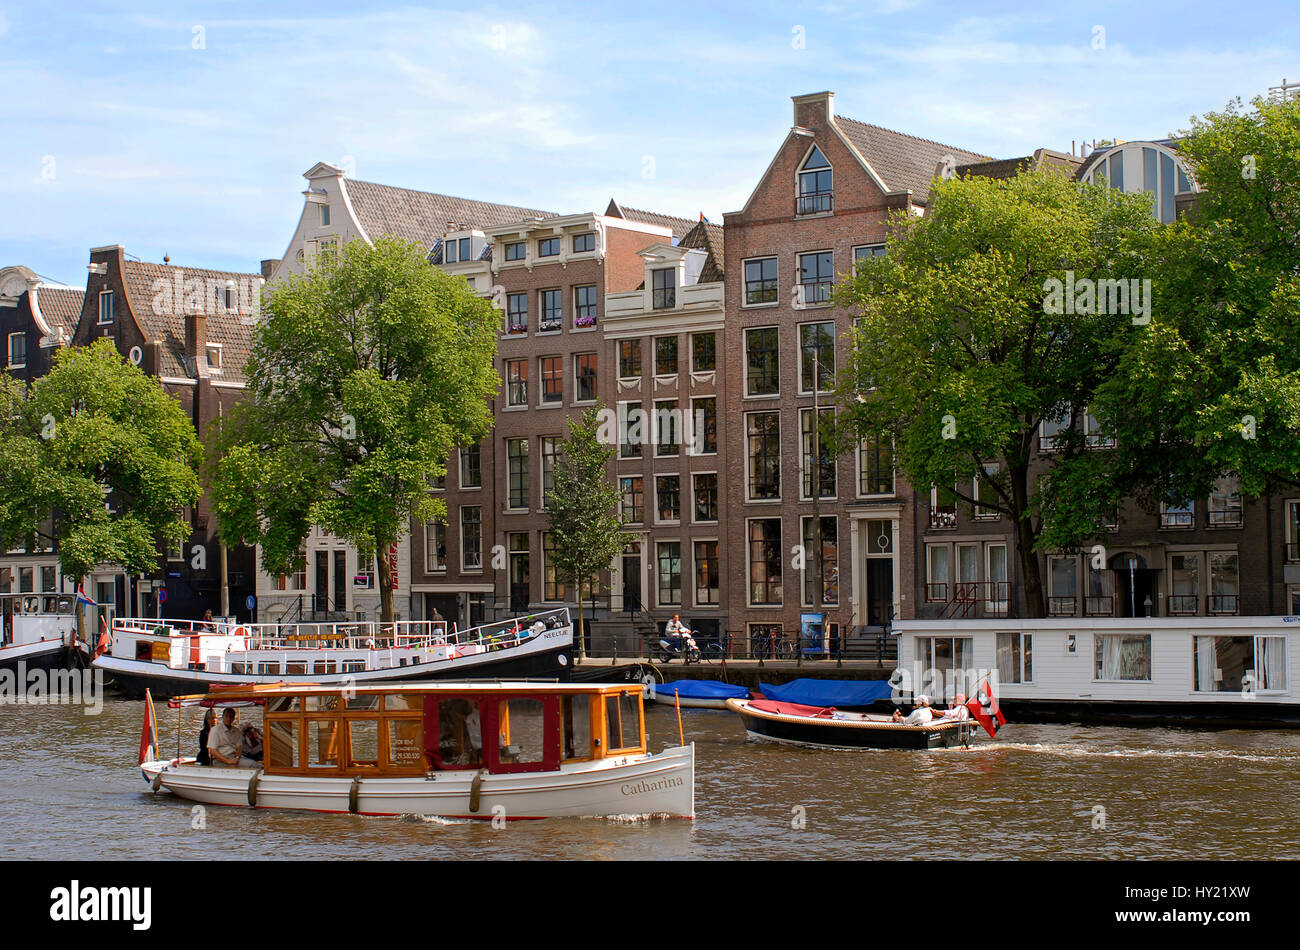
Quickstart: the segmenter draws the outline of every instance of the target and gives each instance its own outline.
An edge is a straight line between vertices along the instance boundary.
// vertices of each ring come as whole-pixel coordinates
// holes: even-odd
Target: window
[[[955,682],[957,671],[971,671],[974,667],[973,639],[969,637],[916,637],[915,642],[915,658],[923,670],[932,670],[942,675],[944,682]]]
[[[718,486],[716,473],[702,473],[693,475],[694,514],[692,519],[696,522],[716,522],[718,518]]]
[[[574,328],[580,328],[595,327],[597,323],[597,289],[595,285],[577,286],[574,290],[575,313]]]
[[[1009,604],[1010,591],[1008,577],[1007,547],[1005,543],[991,543],[986,546],[986,568],[987,594],[985,602],[985,610],[993,616],[1006,616]]]
[[[619,374],[622,379],[640,378],[642,372],[641,363],[641,340],[624,340],[619,342]]]
[[[208,370],[220,370],[222,366],[222,356],[223,346],[220,344],[207,344],[205,347],[205,356]]]
[[[542,492],[541,508],[546,508],[549,504],[548,500],[554,491],[555,470],[560,451],[559,447],[560,439],[555,436],[544,436],[540,438],[541,458]]]
[[[1166,605],[1168,616],[1193,616],[1198,614],[1199,600],[1200,555],[1196,553],[1170,554],[1170,587]]]
[[[1073,616],[1077,614],[1078,600],[1078,558],[1071,556],[1048,556],[1048,573],[1049,593],[1048,616]]]
[[[676,375],[678,371],[678,341],[676,336],[655,337],[655,375]]]
[[[115,299],[113,291],[102,291],[99,296],[99,306],[98,325],[112,324],[114,320],[114,311]]]
[[[1208,555],[1210,580],[1209,614],[1235,614],[1239,612],[1239,566],[1238,555],[1233,552],[1213,552]]]
[[[542,539],[543,569],[543,600],[554,602],[568,599],[567,587],[561,579],[555,565],[554,554],[555,549],[551,532],[543,532]]]
[[[525,532],[512,532],[507,534],[512,610],[526,610],[530,595],[530,551],[529,534]]]
[[[620,490],[620,520],[624,523],[641,523],[644,519],[643,476],[626,476],[620,478],[619,484]]]
[[[477,506],[464,506],[460,509],[461,531],[461,554],[463,570],[480,570],[482,565],[481,560],[481,508]]]
[[[586,353],[574,355],[575,377],[575,402],[594,402],[597,398],[597,353]]]
[[[481,448],[479,443],[460,448],[460,485],[461,489],[481,487]]]
[[[1194,525],[1194,503],[1189,500],[1182,503],[1171,504],[1161,503],[1161,528],[1191,527]]]
[[[1089,411],[1084,414],[1084,426],[1085,442],[1088,447],[1101,448],[1114,447],[1116,443],[1112,436],[1104,434],[1100,423]]]
[[[716,367],[716,343],[715,332],[693,334],[691,338],[692,350],[692,371],[697,373],[714,371]]]
[[[652,270],[652,309],[670,309],[675,307],[675,269],[671,268]]]
[[[947,545],[927,545],[927,575],[926,602],[945,602],[949,599],[951,579],[951,548]]]
[[[755,305],[779,302],[778,258],[774,257],[746,261],[744,266],[745,282],[745,305]]]
[[[660,606],[681,604],[681,542],[658,542],[657,547],[658,571],[658,602]]]
[[[1094,569],[1089,559],[1085,564],[1087,584],[1087,591],[1084,602],[1084,616],[1111,616],[1114,612],[1113,573],[1105,568]]]
[[[998,466],[994,464],[985,464],[983,473],[975,476],[972,488],[974,496],[978,503],[974,508],[974,516],[976,520],[996,520],[1000,519],[1000,513],[995,506],[999,504],[999,497],[992,479],[998,473]]]
[[[327,227],[331,224],[330,205],[326,203],[318,204],[319,212],[319,223],[321,227]]]
[[[20,567],[18,571],[19,585],[19,593],[34,593],[35,574],[34,568],[30,567]]]
[[[439,522],[425,522],[425,573],[440,573],[446,571],[446,526]]]
[[[796,205],[796,215],[826,213],[832,211],[833,183],[833,170],[818,146],[814,146],[802,165],[798,177],[798,193]]]
[[[680,452],[680,438],[681,420],[677,400],[663,400],[654,402],[656,456],[677,456]]]
[[[429,477],[429,486],[431,490],[438,491],[444,491],[446,487],[446,475],[445,468],[443,473],[439,475]]]
[[[757,605],[780,605],[782,601],[782,568],[781,519],[751,519],[748,523],[750,594],[751,603]]]
[[[552,238],[540,239],[538,242],[538,256],[543,257],[558,256],[560,253],[560,240],[557,236]]]
[[[859,246],[854,248],[854,255],[855,265],[859,262],[872,258],[885,256],[887,252],[886,244],[878,244]]]
[[[542,387],[541,400],[543,404],[562,402],[562,364],[561,357],[555,356],[553,357],[540,357],[539,362]]]
[[[816,495],[822,498],[834,498],[837,492],[837,477],[835,459],[831,445],[819,429],[833,422],[834,409],[818,409],[818,417],[815,421],[813,409],[800,410],[801,447],[802,497],[806,499]],[[814,464],[814,453],[819,461]]]
[[[1240,692],[1248,694],[1256,690],[1283,690],[1287,689],[1285,636],[1196,636],[1194,646],[1195,690],[1203,692]]]
[[[1105,681],[1151,681],[1151,635],[1107,634],[1094,633],[1094,679]]]
[[[8,334],[8,367],[13,368],[24,368],[26,364],[27,349],[26,344],[26,334],[22,332]]]
[[[318,242],[318,251],[317,255],[318,261],[322,264],[332,264],[337,258],[338,243],[337,239],[331,238],[329,239],[323,239]]]
[[[753,500],[776,499],[780,497],[780,430],[779,413],[775,412],[747,413],[746,420],[748,447],[748,499]]]
[[[998,633],[997,637],[996,654],[1000,683],[1032,683],[1032,635],[1019,633]]]
[[[452,238],[447,238],[444,242],[444,263],[454,263],[458,261],[458,249],[456,240]]]
[[[717,453],[717,416],[716,397],[703,397],[692,400],[691,436],[692,452],[697,455]]]
[[[1284,553],[1285,561],[1289,563],[1300,561],[1300,500],[1292,499],[1286,501],[1284,507],[1285,531],[1285,549]]]
[[[44,593],[57,593],[57,569],[53,566],[43,566],[40,568],[41,584],[41,591]]]
[[[656,490],[657,520],[661,522],[675,522],[680,521],[680,477],[676,475],[656,476]]]
[[[574,253],[581,253],[594,251],[595,245],[595,234],[593,231],[573,236],[573,249]]]
[[[889,495],[895,493],[894,480],[895,476],[892,438],[886,434],[879,434],[862,439],[859,449],[859,471],[860,479],[859,492],[863,495]]]
[[[507,444],[508,472],[509,491],[508,496],[508,507],[514,509],[524,509],[528,507],[529,500],[528,483],[528,441],[524,439],[508,439]]]
[[[809,393],[813,391],[815,371],[817,377],[815,383],[818,392],[829,392],[833,387],[835,371],[834,323],[800,324],[800,393]]]
[[[528,406],[528,362],[524,360],[509,360],[507,364],[507,402],[509,406]]]
[[[779,378],[778,327],[765,327],[746,330],[746,396],[778,394],[779,388]]]
[[[562,291],[558,289],[548,289],[540,291],[540,312],[539,331],[553,331],[562,329]]]
[[[1242,523],[1242,500],[1240,492],[1240,479],[1235,476],[1227,476],[1217,479],[1210,495],[1207,514],[1209,527],[1240,527]]]
[[[833,277],[833,252],[829,251],[799,254],[799,262],[801,297],[801,303],[808,305],[830,302]]]
[[[620,404],[620,458],[640,458],[642,454],[642,445],[645,438],[644,428],[645,424],[644,411],[640,402]]]
[[[695,541],[694,546],[695,584],[695,604],[699,606],[719,604],[720,578],[718,563],[718,541]]]
[[[524,293],[512,293],[507,296],[507,309],[508,327],[510,333],[526,333],[528,329],[528,295]]]
[[[839,575],[837,532],[837,518],[833,516],[821,516],[822,578],[822,595],[820,603],[824,606],[834,606],[838,604],[838,587]],[[814,601],[815,579],[817,568],[817,546],[814,534],[815,520],[810,517],[801,518],[804,549],[807,553],[803,570],[803,604],[812,605]]]
[[[523,261],[526,257],[526,242],[513,242],[505,245],[505,261]]]
[[[643,733],[641,723],[641,696],[637,693],[627,692],[606,697],[606,725],[609,751],[627,749],[640,749],[643,745]]]
[[[1060,448],[1058,437],[1061,432],[1069,428],[1071,417],[1068,408],[1055,417],[1044,418],[1040,425],[1039,444],[1039,450],[1044,453],[1056,451]]]

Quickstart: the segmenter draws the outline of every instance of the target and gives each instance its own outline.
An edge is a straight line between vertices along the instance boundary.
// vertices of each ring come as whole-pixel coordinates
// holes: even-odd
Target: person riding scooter
[[[674,614],[672,620],[665,625],[665,637],[673,651],[679,653],[688,653],[698,648],[693,636],[693,631],[682,623],[678,614]]]

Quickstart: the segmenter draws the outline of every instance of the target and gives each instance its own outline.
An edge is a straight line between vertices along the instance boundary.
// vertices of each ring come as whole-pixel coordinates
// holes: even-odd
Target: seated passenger
[[[916,699],[916,705],[912,712],[905,717],[896,709],[891,718],[893,722],[909,725],[924,725],[934,720],[934,714],[928,697],[920,694]]]
[[[942,712],[939,717],[944,720],[951,720],[960,722],[969,719],[970,713],[966,706],[966,697],[962,694],[958,693],[954,698],[952,707]]]
[[[243,737],[241,731],[234,726],[235,709],[227,707],[224,711],[220,722],[212,728],[208,741],[208,749],[216,765],[233,768],[257,768],[259,763],[242,755]]]
[[[198,765],[210,766],[212,762],[208,747],[208,743],[211,730],[216,721],[215,709],[208,708],[204,716],[199,738],[200,748],[196,760]]]
[[[540,620],[533,623],[528,632],[530,637],[536,637],[542,634],[546,628],[545,624]]]
[[[263,744],[261,735],[256,726],[250,724],[244,727],[241,751],[241,755],[259,763],[263,761]]]

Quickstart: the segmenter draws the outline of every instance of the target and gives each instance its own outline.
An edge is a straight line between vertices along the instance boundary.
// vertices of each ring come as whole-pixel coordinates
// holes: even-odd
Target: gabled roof
[[[427,254],[446,233],[449,221],[473,230],[513,223],[531,218],[556,216],[554,212],[530,209],[439,194],[344,178],[342,182],[358,221],[371,239],[389,235],[416,242]]]
[[[678,241],[678,246],[683,247],[704,249],[709,253],[699,277],[701,283],[721,281],[724,277],[724,262],[723,227],[700,221]]]
[[[222,344],[222,380],[243,380],[243,370],[250,351],[253,331],[253,314],[227,310],[203,294],[203,308],[198,311],[187,311],[185,295],[159,292],[157,281],[163,281],[174,287],[178,274],[183,281],[196,280],[215,280],[223,287],[232,280],[236,287],[260,289],[261,273],[228,272],[127,260],[123,261],[123,282],[131,304],[132,313],[147,341],[162,341],[161,356],[157,371],[159,375],[182,378],[198,376],[196,370],[185,364],[186,312],[202,312],[206,317],[207,342]]]
[[[680,239],[697,225],[699,221],[621,206],[612,198],[604,214],[608,217],[621,218],[625,220],[654,225],[670,229],[674,237]]]
[[[84,289],[52,285],[40,284],[37,290],[37,301],[42,316],[51,328],[54,337],[58,339],[60,328],[64,331],[64,339],[71,340],[82,311],[85,293]]]
[[[913,204],[927,205],[936,168],[949,155],[957,165],[988,161],[988,156],[836,115],[834,120],[846,137],[882,179],[890,192],[911,189]]]

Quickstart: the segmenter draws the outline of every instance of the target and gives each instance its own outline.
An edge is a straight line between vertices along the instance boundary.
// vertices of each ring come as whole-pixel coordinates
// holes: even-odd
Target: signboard
[[[159,588],[157,595],[159,603],[166,603],[168,596],[168,591],[164,588]]]
[[[256,599],[254,595],[249,595],[246,599],[246,608],[250,611],[254,610],[256,605]]]
[[[804,655],[822,655],[826,653],[826,647],[824,633],[823,613],[801,613],[800,617],[801,633],[800,642]]]
[[[170,658],[170,643],[154,641],[151,645],[151,656],[154,661],[168,662]]]

